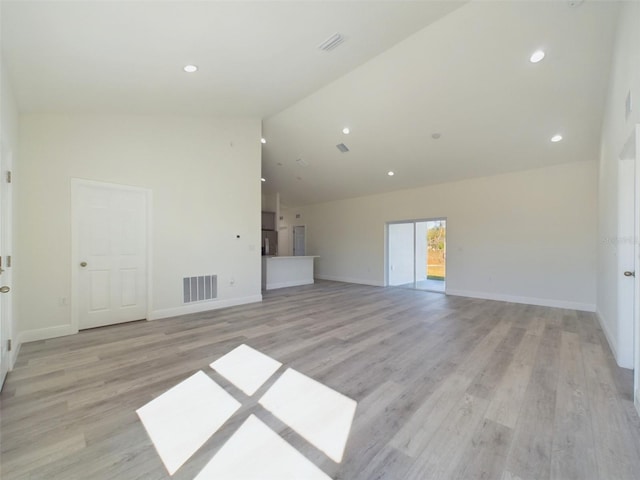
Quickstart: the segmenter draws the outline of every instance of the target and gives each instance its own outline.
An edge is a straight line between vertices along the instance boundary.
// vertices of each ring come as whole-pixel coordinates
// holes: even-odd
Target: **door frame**
[[[417,249],[415,235],[416,237],[416,223],[436,221],[445,221],[447,225],[447,232],[448,230],[448,221],[447,217],[433,217],[429,218],[423,218],[386,221],[385,223],[384,236],[385,247],[384,270],[384,286],[389,288],[389,225],[398,224],[413,223],[413,271],[414,269],[413,278],[414,287],[415,289],[416,277],[415,257]],[[438,293],[443,293],[446,295],[447,288],[446,273],[445,274],[445,287],[444,292],[435,292]]]
[[[635,275],[634,279],[633,306],[633,346],[634,406],[640,416],[640,278],[640,200],[640,123],[635,126],[632,137],[634,141],[633,148],[636,152],[631,152],[631,156],[635,156],[634,163],[635,172],[634,177],[634,240],[633,245],[634,250],[633,254]]]
[[[81,260],[77,255],[79,242],[79,231],[78,227],[79,213],[77,206],[77,200],[79,192],[79,188],[84,186],[105,188],[123,191],[133,191],[146,194],[146,209],[145,213],[146,219],[146,280],[146,320],[151,319],[152,305],[152,272],[153,268],[152,257],[153,246],[152,239],[152,190],[147,188],[78,178],[71,178],[71,295],[70,299],[71,313],[71,328],[73,333],[79,333],[79,296],[80,286],[78,265]]]
[[[13,192],[12,185],[4,175],[13,170],[13,153],[9,146],[0,140],[0,180],[3,186],[2,193],[3,197],[0,201],[0,214],[3,218],[0,227],[0,244],[2,248],[0,254],[4,254],[2,267],[6,276],[0,280],[0,284],[7,284],[12,290],[3,296],[1,309],[7,314],[4,321],[0,318],[0,330],[1,328],[0,340],[3,344],[0,348],[7,348],[6,361],[6,373],[10,372],[13,368],[18,348],[13,338],[14,328],[13,306],[13,280],[12,267],[7,264],[6,255],[13,257]],[[0,392],[3,388],[5,378],[0,375]],[[12,349],[8,350],[8,340],[13,342]],[[0,310],[0,316],[4,316]],[[3,323],[6,329],[2,329]]]

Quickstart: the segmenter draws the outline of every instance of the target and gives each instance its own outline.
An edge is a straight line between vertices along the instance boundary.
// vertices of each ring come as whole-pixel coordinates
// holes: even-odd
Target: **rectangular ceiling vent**
[[[334,49],[338,46],[344,42],[345,38],[339,33],[335,33],[328,38],[317,47],[323,51],[328,52]]]
[[[335,146],[341,151],[339,152],[346,153],[350,151],[348,147],[343,143],[339,144]]]
[[[210,300],[217,298],[217,275],[205,275],[205,276],[183,277],[183,302],[187,303]]]

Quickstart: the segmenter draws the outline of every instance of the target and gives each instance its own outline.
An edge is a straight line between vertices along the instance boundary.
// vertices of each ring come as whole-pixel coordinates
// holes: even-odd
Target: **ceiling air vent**
[[[346,153],[350,151],[348,147],[343,143],[339,144],[335,146],[341,151],[339,152]]]
[[[328,52],[332,50],[344,42],[345,38],[339,33],[335,33],[328,38],[319,45],[317,46],[320,50]]]

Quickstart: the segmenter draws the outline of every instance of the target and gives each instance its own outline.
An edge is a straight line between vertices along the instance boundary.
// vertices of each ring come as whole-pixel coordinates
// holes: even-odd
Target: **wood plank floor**
[[[268,292],[262,303],[151,322],[139,322],[81,332],[74,336],[25,344],[0,396],[0,475],[3,480],[24,479],[70,480],[77,479],[164,479],[191,480],[252,412],[334,479],[640,479],[640,421],[632,405],[632,374],[616,365],[594,315],[581,312],[446,296],[436,293],[372,287],[321,281],[314,285]],[[298,370],[359,402],[342,463],[335,463],[255,402],[274,379],[249,398],[207,366],[243,342]],[[167,474],[135,410],[200,369],[244,404],[241,408],[172,478]]]

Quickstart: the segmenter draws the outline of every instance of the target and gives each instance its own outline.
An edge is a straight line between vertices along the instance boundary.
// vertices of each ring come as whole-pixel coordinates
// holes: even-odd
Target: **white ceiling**
[[[574,9],[565,1],[550,2],[470,2],[295,105],[263,122],[263,132],[268,142],[263,148],[263,176],[267,179],[264,190],[280,192],[283,203],[292,206],[358,196],[582,160],[598,159],[600,135],[618,8],[617,4],[589,1]],[[540,47],[548,53],[539,64],[529,63],[529,55]],[[342,154],[335,146],[343,141],[352,151]],[[549,139],[558,132],[564,136],[563,142],[551,143]],[[302,157],[308,166],[297,166],[296,159]],[[342,135],[342,127],[349,126],[352,134]],[[439,140],[432,139],[433,132],[442,134]],[[389,170],[396,172],[393,177],[386,176]]]
[[[564,0],[543,2],[361,1],[228,1],[43,1],[2,1],[2,50],[21,112],[143,113],[148,114],[198,114],[222,116],[256,116],[264,119],[263,171],[265,192],[280,191],[283,202],[292,206],[494,174],[598,157],[600,132],[618,4],[591,0],[574,9]],[[338,30],[348,41],[330,53],[319,52],[316,45]],[[527,59],[536,48],[545,48],[548,57],[534,66]],[[196,74],[184,74],[182,67],[189,62],[200,66]],[[344,141],[352,151],[342,155],[334,145]],[[566,137],[555,145],[548,139],[558,131]],[[345,125],[353,131],[346,137],[340,132]],[[296,159],[303,158],[308,166],[298,166]],[[443,134],[438,141],[430,137],[435,132]]]
[[[2,49],[20,109],[25,112],[74,112],[93,113],[116,112],[152,114],[202,114],[222,116],[257,116],[261,118],[278,112],[342,75],[459,6],[463,2],[351,1],[188,1],[184,0],[158,1],[81,0],[77,1],[2,1]],[[335,32],[343,33],[347,39],[343,47],[328,55],[316,47]],[[186,75],[182,69],[185,64],[196,64],[201,68],[196,74]]]

